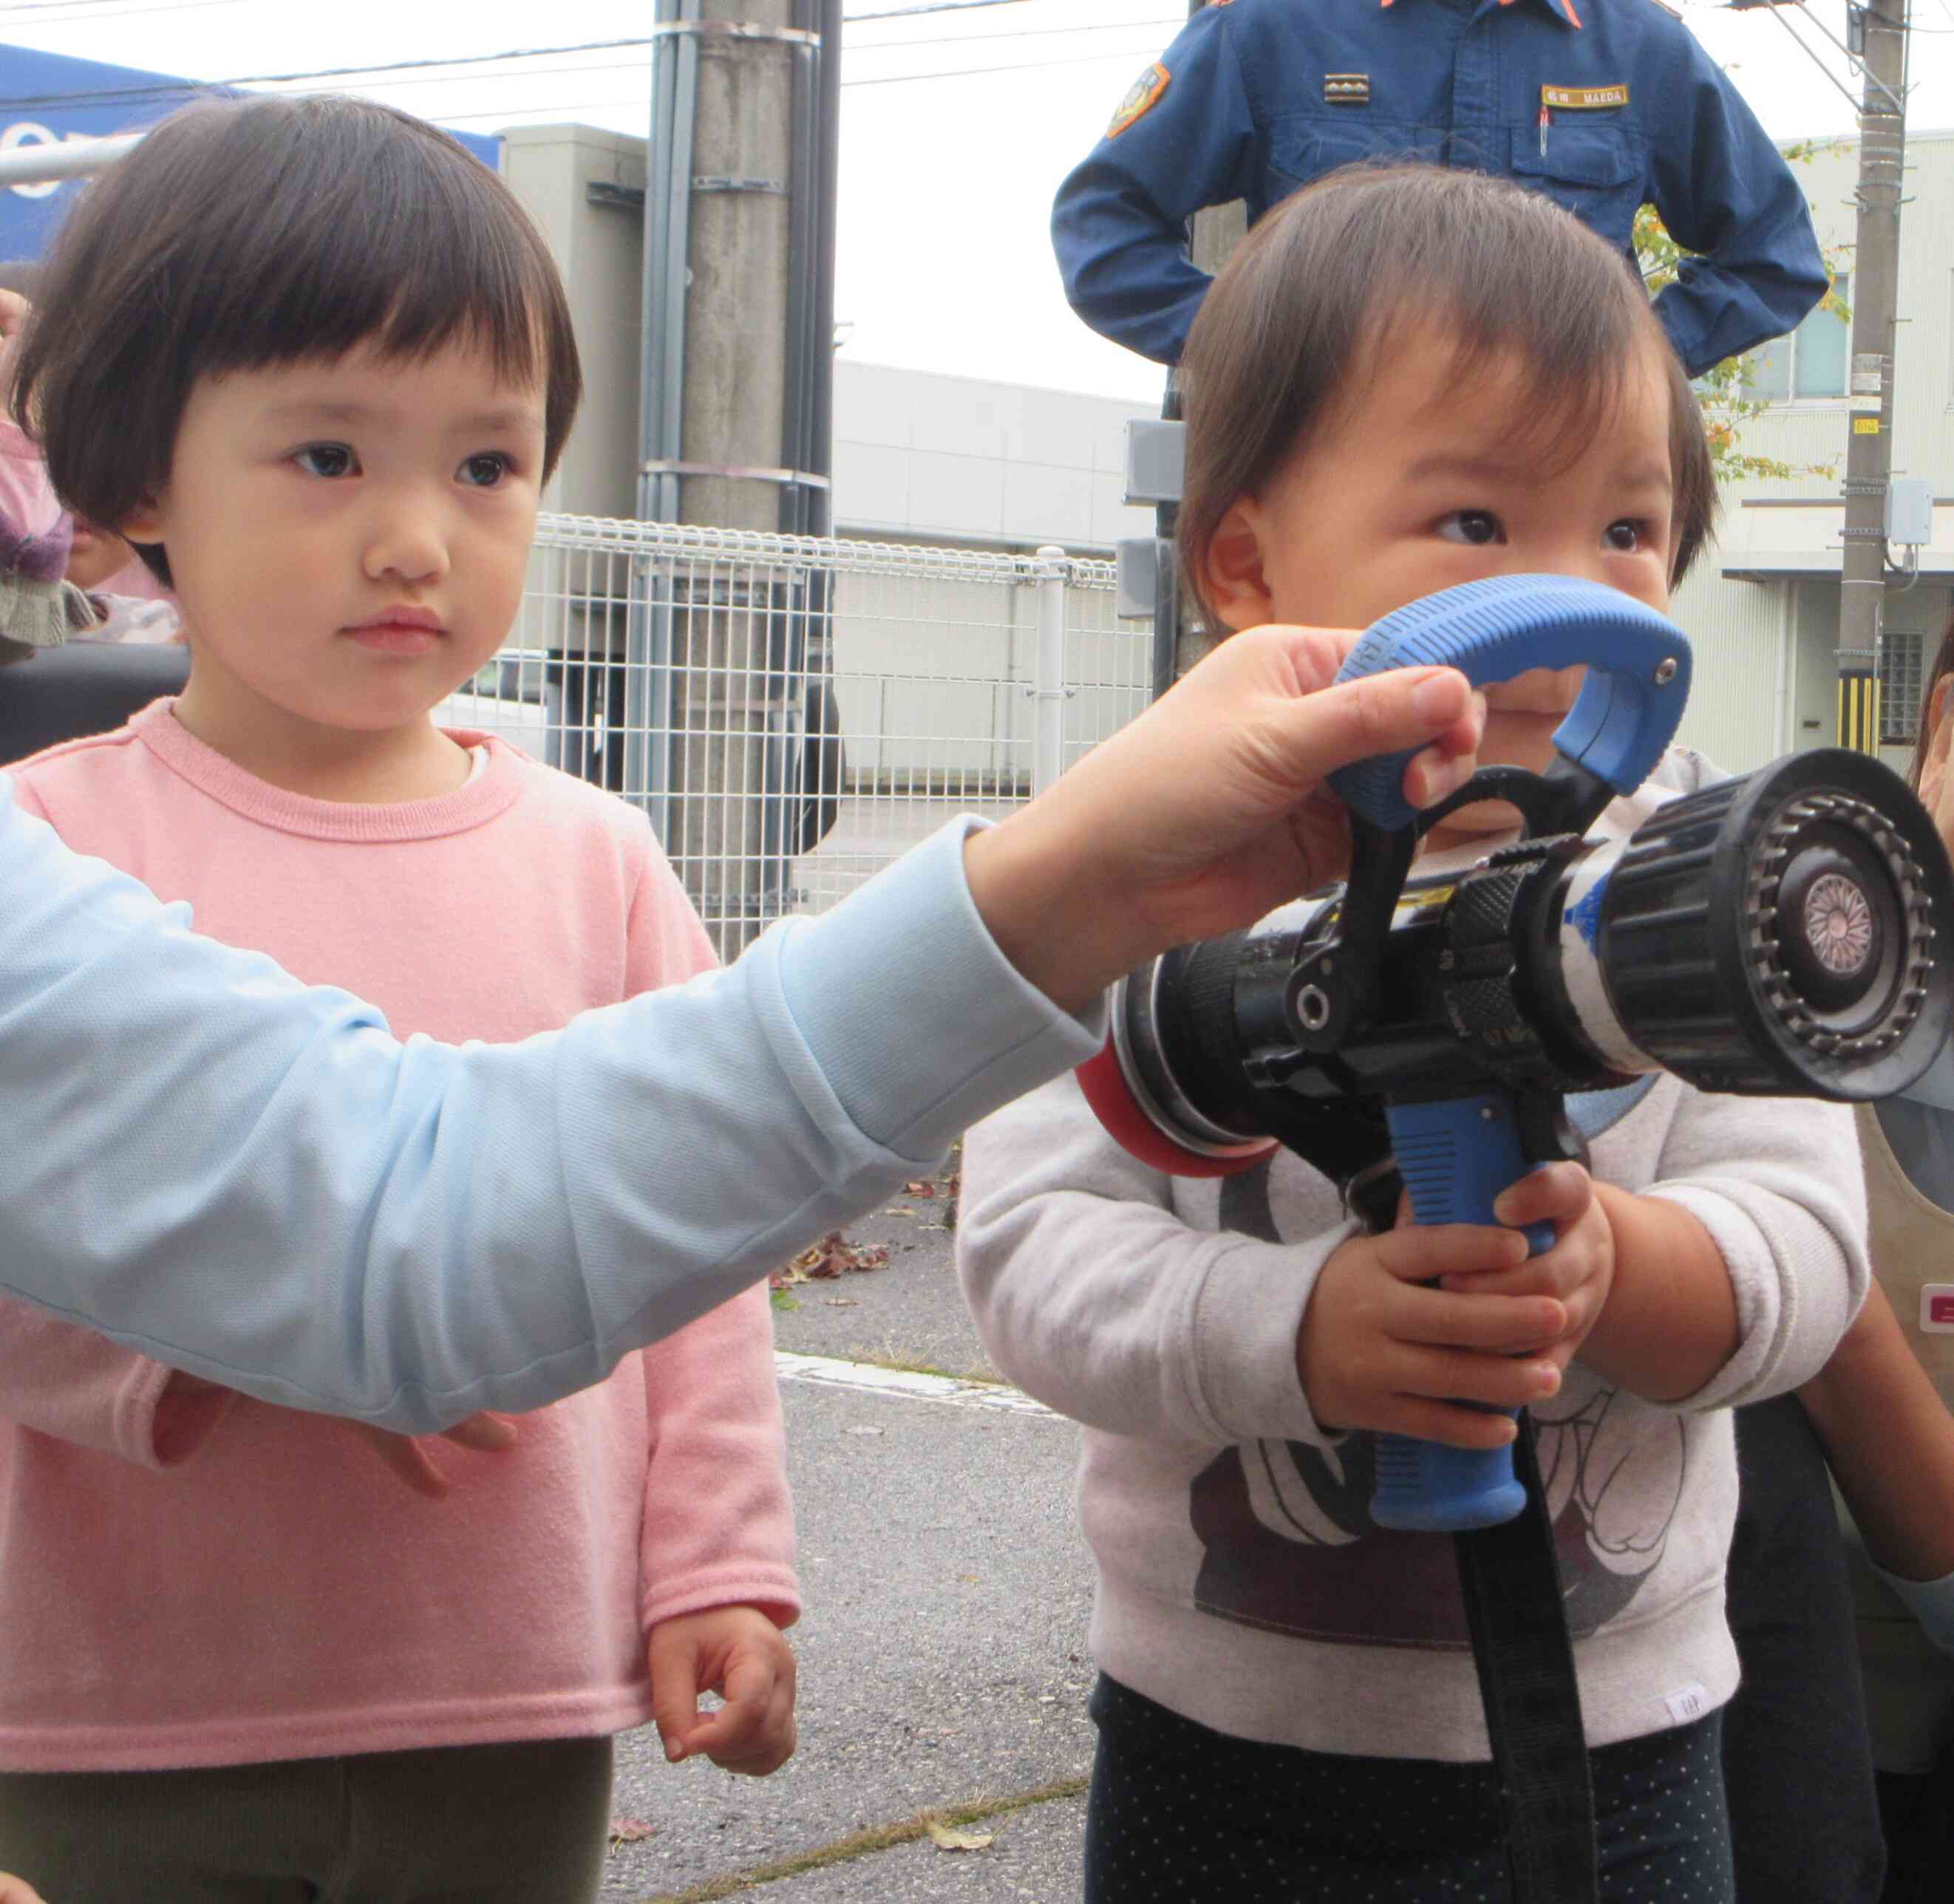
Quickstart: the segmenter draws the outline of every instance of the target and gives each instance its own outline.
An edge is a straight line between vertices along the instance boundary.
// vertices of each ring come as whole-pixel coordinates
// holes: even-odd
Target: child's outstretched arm
[[[1455,672],[1412,670],[1323,692],[1354,637],[1291,629],[1238,635],[1029,809],[993,834],[948,830],[828,914],[770,933],[729,972],[583,1016],[563,1031],[501,1048],[396,1043],[379,1015],[341,992],[300,987],[269,960],[213,945],[133,880],[71,854],[0,785],[0,1117],[11,1171],[0,1237],[0,1286],[173,1366],[260,1398],[426,1432],[492,1407],[523,1413],[602,1379],[623,1355],[699,1315],[929,1165],[975,1117],[1092,1053],[1102,1031],[1066,1015],[1131,964],[1173,943],[1241,923],[1340,870],[1342,823],[1321,783],[1332,769],[1384,750],[1431,743],[1407,772],[1407,792],[1428,801],[1458,780],[1478,731],[1469,688]]]
[[[1824,1446],[1827,1460],[1874,1561],[1902,1582],[1943,1584],[1940,1618],[1927,1628],[1940,1645],[1954,1651],[1954,1419],[1911,1347],[1883,1290],[1874,1284],[1859,1315],[1824,1369],[1798,1390],[1800,1398]]]

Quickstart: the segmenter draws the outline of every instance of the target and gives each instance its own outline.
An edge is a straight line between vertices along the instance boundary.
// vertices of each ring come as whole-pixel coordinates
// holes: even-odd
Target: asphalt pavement
[[[851,1244],[888,1249],[887,1266],[797,1284],[774,1316],[807,1613],[791,1636],[800,1660],[800,1750],[788,1767],[764,1781],[733,1777],[706,1764],[668,1768],[649,1728],[620,1739],[614,1812],[652,1830],[614,1849],[602,1896],[607,1904],[697,1904],[732,1895],[775,1904],[1074,1904],[1092,1730],[1083,1708],[1093,1676],[1085,1644],[1092,1574],[1071,1504],[1076,1429],[976,1376],[992,1375],[954,1282],[947,1181],[934,1197],[906,1194],[845,1233]],[[942,1849],[927,1833],[931,1815],[953,1815],[958,1831],[988,1842],[970,1849]]]

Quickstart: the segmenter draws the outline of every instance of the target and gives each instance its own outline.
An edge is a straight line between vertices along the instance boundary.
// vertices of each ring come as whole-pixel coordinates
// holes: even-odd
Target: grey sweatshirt
[[[1268,1167],[1224,1182],[1164,1178],[1107,1139],[1071,1078],[1062,1079],[979,1125],[966,1141],[960,1269],[985,1345],[1001,1368],[1030,1392],[1084,1424],[1079,1502],[1099,1576],[1091,1642],[1104,1672],[1173,1710],[1229,1734],[1343,1755],[1484,1760],[1490,1753],[1449,1539],[1376,1529],[1368,1518],[1369,1438],[1325,1433],[1314,1419],[1297,1375],[1296,1342],[1318,1273],[1353,1230],[1329,1181],[1285,1151]],[[1739,1316],[1739,1347],[1707,1385],[1681,1404],[1657,1405],[1610,1386],[1576,1360],[1559,1396],[1535,1411],[1591,1745],[1608,1744],[1695,1719],[1731,1696],[1739,1669],[1723,1614],[1723,1575],[1737,1500],[1731,1406],[1787,1391],[1819,1369],[1866,1291],[1865,1206],[1849,1110],[1810,1102],[1710,1097],[1665,1077],[1591,1146],[1596,1178],[1676,1202],[1704,1224],[1728,1264]],[[1610,808],[1603,830],[1623,832],[1698,778],[1701,764],[1673,754],[1640,795]]]

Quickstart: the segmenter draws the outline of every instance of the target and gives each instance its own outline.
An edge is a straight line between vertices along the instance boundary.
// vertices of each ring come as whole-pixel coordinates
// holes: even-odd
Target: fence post
[[[1039,548],[1037,557],[1048,568],[1038,582],[1038,632],[1032,689],[1036,701],[1034,731],[1032,791],[1035,797],[1051,786],[1063,770],[1063,710],[1068,695],[1065,683],[1066,591],[1070,566],[1063,547],[1049,544]]]

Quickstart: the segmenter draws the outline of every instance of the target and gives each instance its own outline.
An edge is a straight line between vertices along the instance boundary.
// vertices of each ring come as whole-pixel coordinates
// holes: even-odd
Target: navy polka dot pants
[[[1102,1675],[1089,1706],[1099,1733],[1085,1833],[1083,1904],[1509,1904],[1494,1780],[1490,1765],[1336,1756],[1231,1738],[1171,1712]],[[1720,1715],[1591,1753],[1604,1904],[1733,1904],[1735,1893],[1720,1761]]]

